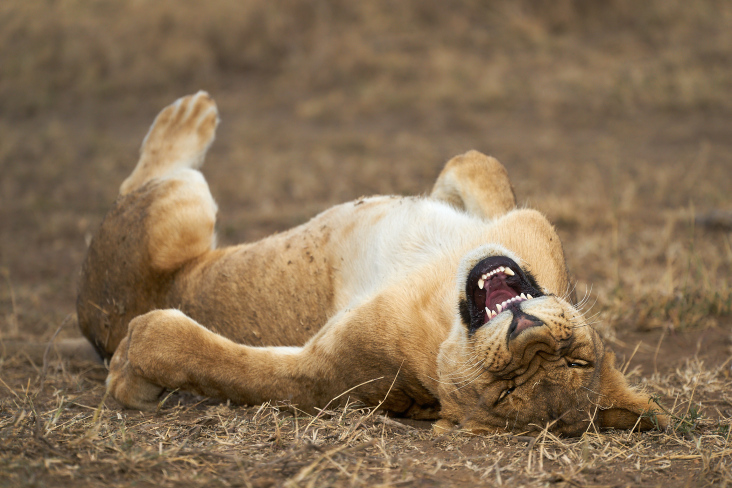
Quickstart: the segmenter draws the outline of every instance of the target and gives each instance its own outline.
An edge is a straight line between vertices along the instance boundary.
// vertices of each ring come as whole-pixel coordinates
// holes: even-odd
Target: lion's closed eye
[[[588,368],[592,367],[592,363],[588,361],[580,359],[565,358],[566,363],[567,367],[572,368]]]
[[[516,387],[511,387],[502,391],[495,403],[494,405],[498,404],[499,403],[503,400],[510,394],[514,391]]]

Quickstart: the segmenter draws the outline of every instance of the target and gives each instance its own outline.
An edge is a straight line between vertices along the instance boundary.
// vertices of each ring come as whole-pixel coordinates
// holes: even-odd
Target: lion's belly
[[[428,200],[388,197],[378,197],[336,206],[301,226],[254,243],[212,251],[184,268],[176,280],[167,299],[167,305],[181,310],[206,327],[239,343],[257,346],[301,346],[311,337],[339,310],[355,307],[391,284],[438,262],[451,269],[455,269],[463,250],[474,245],[477,227],[487,225],[448,207]]]
[[[296,236],[297,245],[282,234],[257,243],[212,251],[182,270],[168,298],[169,306],[178,308],[195,320],[211,330],[239,343],[257,346],[296,346],[304,344],[327,320],[332,313],[332,270],[329,263],[312,250],[318,243],[309,235]]]
[[[426,269],[440,268],[440,276],[451,281],[450,286],[454,286],[459,261],[466,252],[484,243],[486,234],[490,232],[491,223],[470,216],[443,203],[428,199],[414,198],[395,198],[387,201],[376,199],[373,209],[365,208],[359,216],[358,206],[354,211],[355,228],[351,229],[349,238],[342,240],[343,267],[340,274],[339,287],[336,291],[335,302],[339,307],[352,307],[362,300],[395,283],[409,282],[409,276],[422,274]]]

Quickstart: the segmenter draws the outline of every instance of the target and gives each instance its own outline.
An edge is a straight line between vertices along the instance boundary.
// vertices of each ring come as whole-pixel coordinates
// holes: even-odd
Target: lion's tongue
[[[499,273],[498,276],[493,277],[488,284],[487,288],[486,301],[485,306],[490,310],[497,311],[496,306],[501,303],[519,295],[515,290],[506,284],[506,277],[503,273]]]

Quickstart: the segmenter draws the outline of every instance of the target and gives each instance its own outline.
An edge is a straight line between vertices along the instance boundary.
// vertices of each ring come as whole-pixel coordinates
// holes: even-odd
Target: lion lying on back
[[[399,415],[425,419],[442,419],[440,426],[456,425],[479,431],[549,429],[572,436],[591,426],[646,429],[667,424],[666,416],[653,416],[651,399],[629,388],[601,339],[564,294],[570,288],[561,243],[551,224],[537,211],[518,208],[504,167],[496,160],[473,151],[449,161],[429,197],[372,197],[333,207],[300,226],[255,243],[216,249],[214,227],[217,208],[199,168],[213,139],[219,116],[214,102],[204,91],[178,100],[158,115],[143,143],[140,160],[92,242],[84,264],[77,306],[80,328],[101,355],[111,359],[107,391],[125,406],[138,409],[155,409],[164,390],[178,388],[247,405],[281,399],[309,411],[353,398]]]

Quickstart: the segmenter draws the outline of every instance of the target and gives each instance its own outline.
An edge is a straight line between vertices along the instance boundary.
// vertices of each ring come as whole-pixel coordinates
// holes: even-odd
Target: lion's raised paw
[[[198,169],[202,165],[207,151],[215,137],[215,132],[219,122],[218,110],[215,102],[206,91],[200,91],[195,94],[183,97],[163,109],[156,118],[142,143],[140,159],[134,171],[123,183],[120,189],[120,195],[129,193],[151,179],[162,177],[179,169],[188,168]]]

